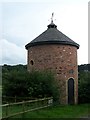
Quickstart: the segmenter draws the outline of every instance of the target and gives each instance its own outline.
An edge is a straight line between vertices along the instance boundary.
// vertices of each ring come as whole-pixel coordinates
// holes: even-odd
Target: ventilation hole
[[[61,69],[62,69],[62,67],[58,67]]]
[[[34,64],[33,60],[31,60],[30,63],[32,66]]]

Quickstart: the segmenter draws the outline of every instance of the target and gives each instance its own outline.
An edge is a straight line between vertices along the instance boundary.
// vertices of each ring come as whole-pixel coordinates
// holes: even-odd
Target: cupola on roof
[[[64,34],[57,29],[57,27],[53,22],[53,20],[51,20],[51,23],[46,27],[48,27],[46,31],[45,31],[33,40],[25,46],[27,50],[29,47],[30,47],[38,45],[51,44],[60,44],[63,45],[61,44],[65,45],[69,45],[77,47],[77,50],[79,48],[79,44],[78,44],[72,40]]]

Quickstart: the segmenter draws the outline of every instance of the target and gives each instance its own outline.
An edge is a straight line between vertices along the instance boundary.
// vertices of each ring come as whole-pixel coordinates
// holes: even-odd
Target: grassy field
[[[90,116],[90,104],[83,104],[79,105],[74,105],[60,106],[61,105],[57,106],[53,106],[39,110],[34,111],[26,113],[25,113],[24,117],[27,118],[78,118],[82,117],[80,118],[84,117],[88,117],[89,114]],[[20,105],[18,108],[18,106],[14,108],[13,109],[12,114],[17,108],[19,111],[20,107],[19,109]],[[19,118],[23,116],[21,115],[17,115],[17,116],[12,117],[14,118]]]
[[[88,105],[79,105],[75,106],[55,106],[40,110],[31,112],[26,114],[26,118],[74,118],[77,117],[75,118],[80,117],[84,117],[88,116],[88,110],[89,112],[88,107]],[[90,108],[90,105],[89,106]]]

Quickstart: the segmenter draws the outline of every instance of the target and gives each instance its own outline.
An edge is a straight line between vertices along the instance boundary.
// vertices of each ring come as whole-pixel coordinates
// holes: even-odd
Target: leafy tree
[[[2,84],[3,86],[3,90],[2,91],[3,95],[10,96],[26,96],[28,94],[27,91],[27,87],[28,81],[26,79],[26,72],[21,72],[23,73],[19,72],[14,71],[10,72],[9,72],[5,74],[2,74],[2,78],[3,80]]]
[[[32,71],[31,73],[24,71],[20,72],[22,71],[12,71],[10,72],[5,73],[1,74],[3,75],[3,92],[2,90],[3,95],[7,96],[11,96],[15,97],[13,96],[22,97],[27,97],[40,98],[52,96],[54,97],[54,100],[56,100],[56,99],[58,95],[59,94],[55,94],[58,93],[57,90],[57,88],[54,81],[54,77],[53,73],[45,71],[41,72],[37,71]]]
[[[27,66],[25,65],[20,65],[22,64],[17,65],[13,65],[13,66],[5,64],[2,66],[2,72],[5,73],[13,71],[27,71]]]
[[[79,88],[78,93],[79,99],[79,103],[90,103],[90,72],[83,72],[85,71],[79,73]]]
[[[58,96],[58,91],[57,86],[55,82],[54,74],[52,72],[46,71],[41,72],[35,71],[34,70],[31,74],[30,72],[31,76],[31,80],[32,80],[31,84],[32,84],[29,89],[30,89],[29,92],[30,95],[31,93],[33,97],[38,97],[36,98],[41,97],[46,97],[53,96],[54,98],[54,100],[56,100]]]

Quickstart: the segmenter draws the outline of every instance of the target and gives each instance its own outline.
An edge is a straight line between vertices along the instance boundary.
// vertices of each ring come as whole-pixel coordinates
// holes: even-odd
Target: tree
[[[27,90],[28,82],[26,79],[27,75],[28,77],[28,72],[26,75],[26,72],[21,72],[23,73],[19,72],[13,71],[11,72],[7,72],[9,73],[2,74],[2,78],[3,82],[2,83],[3,87],[2,94],[8,96],[27,96],[28,92]]]
[[[78,94],[79,98],[79,103],[90,103],[90,72],[83,72],[85,71],[79,73],[79,85],[78,83],[79,87],[78,93],[79,92]]]
[[[37,71],[33,71],[29,73],[30,72],[22,71],[23,72],[19,71],[10,71],[12,72],[3,73],[3,95],[7,96],[11,96],[15,97],[13,96],[22,97],[27,97],[40,98],[53,96],[55,101],[57,96],[58,95],[57,88],[54,81],[54,74],[50,72],[46,71],[41,71],[43,72]]]

